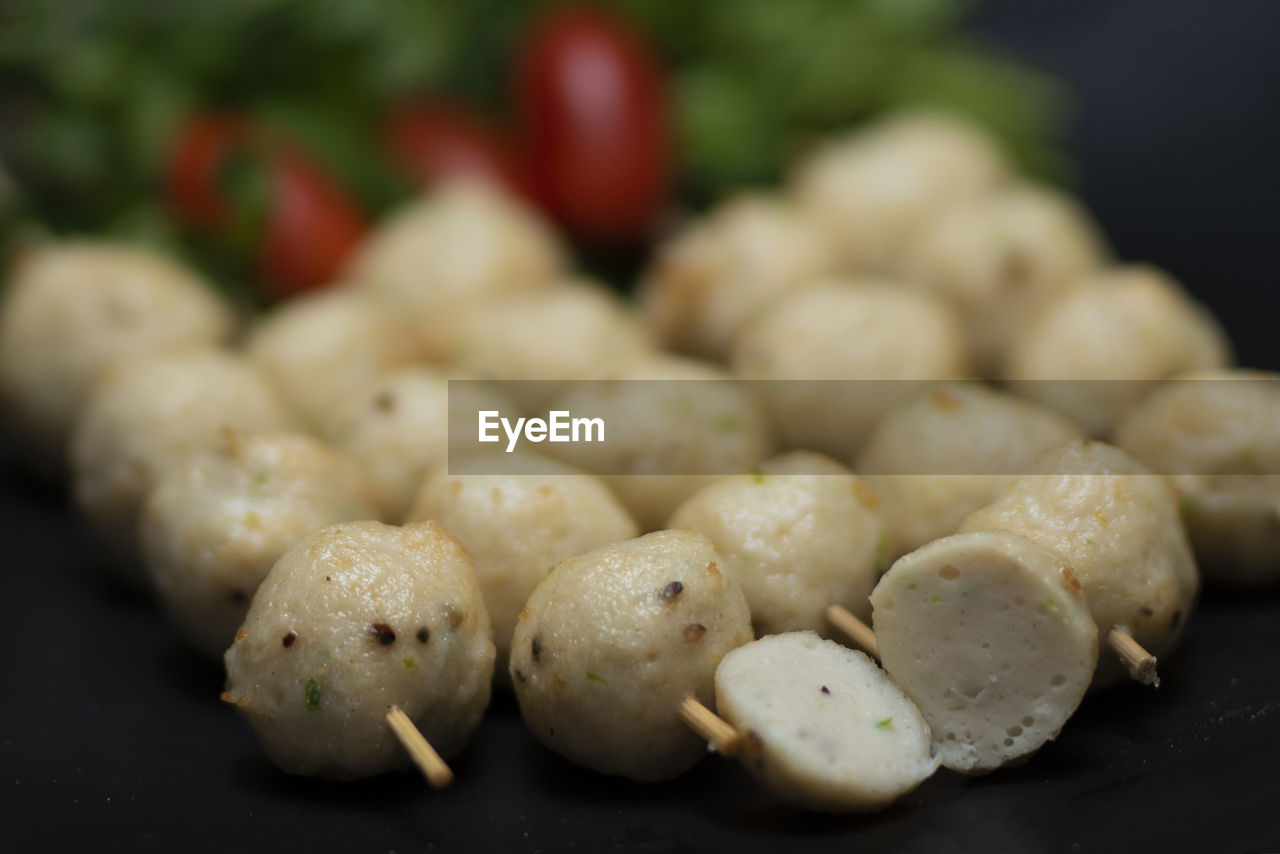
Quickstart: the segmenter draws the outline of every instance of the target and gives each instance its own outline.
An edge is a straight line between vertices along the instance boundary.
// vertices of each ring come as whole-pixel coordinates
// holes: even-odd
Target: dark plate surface
[[[246,726],[217,701],[222,671],[185,650],[149,604],[103,586],[92,571],[95,554],[59,496],[19,478],[11,465],[0,469],[5,671],[0,716],[0,844],[7,851],[169,851],[682,850],[1246,852],[1280,850],[1280,595],[1207,595],[1191,621],[1181,650],[1162,664],[1163,686],[1156,692],[1127,684],[1088,699],[1060,736],[1021,767],[970,781],[944,771],[889,811],[875,816],[830,818],[777,807],[736,765],[713,758],[673,784],[642,787],[572,768],[543,749],[524,730],[512,699],[500,695],[467,751],[454,764],[459,782],[437,794],[409,772],[353,785],[294,779],[275,771],[260,754]],[[1223,318],[1245,363],[1280,368],[1275,244],[1280,234],[1280,118],[1273,107],[1280,90],[1280,3],[1126,2],[1028,3],[1007,0],[982,7],[975,25],[994,40],[1063,75],[1076,88],[1080,188],[1122,257],[1154,260],[1173,271]]]

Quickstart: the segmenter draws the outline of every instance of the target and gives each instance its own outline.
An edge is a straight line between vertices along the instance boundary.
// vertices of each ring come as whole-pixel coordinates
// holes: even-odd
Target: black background
[[[0,838],[6,850],[420,851],[427,850],[622,850],[1079,851],[1232,852],[1280,850],[1280,596],[1207,593],[1178,654],[1162,664],[1164,685],[1156,692],[1127,684],[1088,699],[1060,737],[1021,767],[971,781],[944,771],[883,815],[833,818],[790,811],[760,794],[741,768],[713,758],[673,783],[642,787],[572,768],[541,748],[523,729],[511,698],[499,696],[468,750],[454,764],[459,781],[449,791],[434,793],[409,772],[352,785],[288,778],[265,762],[243,722],[217,702],[222,670],[188,652],[147,603],[102,586],[91,570],[95,557],[58,495],[24,480],[8,465],[0,473],[1,583],[9,613],[0,625],[6,659],[0,715]],[[1280,2],[1026,2],[987,2],[975,15],[973,29],[997,44],[1064,77],[1078,96],[1073,148],[1080,166],[1079,188],[1123,258],[1152,260],[1171,270],[1224,319],[1244,364],[1280,368],[1280,347],[1275,336],[1280,124],[1275,108],[1280,89]]]

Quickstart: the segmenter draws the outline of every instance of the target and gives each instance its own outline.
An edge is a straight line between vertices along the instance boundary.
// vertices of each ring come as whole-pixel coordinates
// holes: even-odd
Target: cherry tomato
[[[429,99],[404,104],[391,113],[383,131],[383,143],[393,163],[418,181],[429,184],[441,179],[460,176],[490,179],[516,193],[528,196],[530,188],[527,167],[509,138],[497,128],[464,107],[437,99]]]
[[[334,282],[362,236],[366,225],[359,209],[341,185],[292,141],[264,130],[246,117],[212,114],[195,117],[179,128],[163,171],[166,199],[175,216],[198,230],[224,253],[255,267],[265,293],[278,298]]]
[[[195,117],[180,127],[170,147],[164,170],[163,181],[166,203],[178,219],[207,230],[215,229],[225,224],[232,212],[220,184],[220,170],[247,142],[252,132],[250,123],[241,117],[221,114],[209,114]]]
[[[360,211],[337,183],[300,151],[286,144],[276,143],[269,154],[269,182],[270,200],[258,256],[258,268],[266,288],[274,296],[284,296],[330,284],[342,273],[347,261],[363,236],[366,224]]]
[[[667,200],[670,186],[669,120],[664,82],[657,59],[629,25],[602,10],[577,6],[550,10],[528,33],[516,65],[516,96],[538,193],[550,211],[571,229],[588,238],[607,241],[629,241],[646,236]]]

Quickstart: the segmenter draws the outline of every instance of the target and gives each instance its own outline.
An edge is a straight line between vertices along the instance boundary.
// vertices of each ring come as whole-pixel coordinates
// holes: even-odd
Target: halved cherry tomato
[[[523,45],[516,68],[516,96],[539,197],[564,224],[581,235],[603,241],[632,241],[647,235],[669,197],[671,160],[669,121],[664,81],[657,59],[636,32],[618,18],[597,8],[564,7],[555,9],[536,22]]]
[[[176,217],[195,227],[229,253],[244,258],[255,267],[267,295],[281,297],[334,282],[366,230],[363,214],[341,185],[293,142],[261,128],[246,117],[211,114],[194,118],[179,128],[164,171],[165,196]]]
[[[498,128],[467,108],[441,99],[424,99],[404,104],[392,111],[383,130],[383,143],[392,161],[404,172],[424,184],[458,176],[489,179],[516,193],[528,195],[530,190],[528,170],[509,137]]]
[[[304,154],[290,145],[277,143],[270,154],[270,198],[264,233],[258,252],[258,268],[265,285],[274,296],[285,296],[332,283],[342,272],[348,259],[363,237],[365,224],[363,216],[341,187]]]
[[[207,229],[215,229],[223,225],[231,215],[230,206],[219,183],[222,166],[244,147],[252,134],[251,123],[239,116],[210,113],[194,117],[179,128],[170,146],[164,170],[163,181],[166,201],[173,214],[182,221]]]

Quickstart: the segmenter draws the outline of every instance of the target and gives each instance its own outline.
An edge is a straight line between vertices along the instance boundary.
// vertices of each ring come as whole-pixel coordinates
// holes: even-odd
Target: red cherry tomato
[[[274,296],[286,296],[332,283],[342,273],[347,261],[363,236],[365,223],[360,211],[337,183],[300,151],[286,144],[276,144],[269,156],[270,198],[264,232],[258,253],[258,268],[266,288]]]
[[[599,9],[569,7],[553,10],[537,22],[525,41],[517,64],[516,95],[538,193],[550,210],[571,229],[584,236],[607,241],[630,241],[647,235],[668,197],[670,182],[669,122],[664,83],[658,62],[639,36],[621,20]]]
[[[237,116],[210,114],[195,117],[180,127],[170,147],[164,169],[163,182],[167,206],[178,219],[207,230],[215,229],[223,225],[232,214],[231,208],[219,183],[220,168],[246,144],[252,132],[249,121]]]
[[[435,99],[413,102],[403,105],[391,113],[383,130],[383,143],[393,163],[408,175],[425,184],[452,177],[475,177],[493,180],[514,192],[528,196],[530,187],[527,169],[511,141],[498,129],[464,107]]]
[[[246,117],[212,114],[195,117],[179,128],[164,168],[165,199],[177,218],[194,226],[226,253],[254,264],[265,292],[278,298],[334,282],[362,236],[366,225],[359,209],[340,184],[288,139],[264,131]]]

